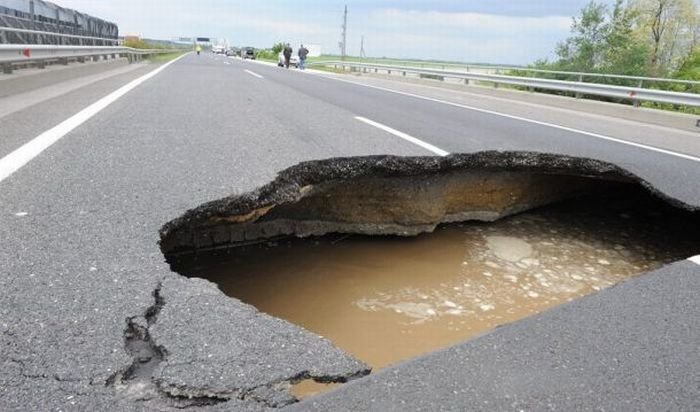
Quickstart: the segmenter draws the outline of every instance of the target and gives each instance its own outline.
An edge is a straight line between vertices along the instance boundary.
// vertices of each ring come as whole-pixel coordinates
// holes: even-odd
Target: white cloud
[[[475,13],[382,9],[371,12],[367,19],[352,28],[353,38],[357,37],[357,32],[366,36],[366,49],[370,55],[439,59],[474,62],[526,64],[536,59],[550,56],[557,42],[567,35],[571,21],[569,17],[557,16],[525,17]],[[356,51],[357,47],[354,43],[350,50]]]
[[[503,30],[521,30],[525,31],[540,30],[568,30],[572,18],[564,16],[543,16],[539,17],[511,16],[493,14],[454,12],[428,11],[389,9],[375,10],[370,14],[369,21],[374,24],[402,26],[411,30],[433,29],[437,30],[452,29],[497,32]]]
[[[360,36],[365,35],[365,49],[370,56],[409,57],[501,63],[525,64],[540,58],[550,56],[556,44],[567,36],[571,20],[569,16],[519,16],[469,12],[456,12],[372,7],[365,9],[353,8],[351,3],[350,8],[348,34],[348,48],[351,53],[359,54]],[[218,0],[201,0],[197,2],[185,0],[158,1],[150,0],[121,0],[117,3],[105,0],[57,0],[61,5],[81,10],[118,23],[122,34],[139,34],[145,37],[168,39],[181,36],[204,36],[226,38],[233,44],[266,47],[277,41],[301,42],[321,44],[325,53],[338,53],[342,9],[333,6],[304,8],[302,2],[272,2],[252,1],[248,3]]]

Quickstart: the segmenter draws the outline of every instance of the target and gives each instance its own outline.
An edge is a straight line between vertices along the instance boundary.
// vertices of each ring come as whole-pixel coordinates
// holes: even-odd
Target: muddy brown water
[[[267,313],[290,321],[331,340],[339,347],[367,363],[375,370],[464,340],[563,303],[597,291],[667,263],[693,255],[699,252],[697,216],[676,210],[636,190],[629,193],[579,199],[509,217],[493,223],[468,222],[441,226],[433,233],[410,238],[335,235],[306,239],[290,239],[231,249],[229,253],[207,254],[182,260],[173,267],[187,276],[206,278],[218,284],[222,291]],[[300,398],[320,391],[316,385],[305,383],[294,391]]]

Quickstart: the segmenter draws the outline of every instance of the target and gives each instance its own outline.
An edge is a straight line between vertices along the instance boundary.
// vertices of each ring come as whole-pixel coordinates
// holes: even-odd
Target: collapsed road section
[[[644,181],[616,166],[594,160],[532,153],[485,152],[441,158],[366,157],[307,162],[281,172],[276,180],[254,192],[208,203],[163,226],[161,248],[175,270],[186,276],[212,279],[227,294],[322,335],[377,369],[457,342],[606,287],[659,266],[691,255],[697,248],[697,216],[693,208],[652,190]],[[294,394],[301,398],[318,390],[314,387]]]

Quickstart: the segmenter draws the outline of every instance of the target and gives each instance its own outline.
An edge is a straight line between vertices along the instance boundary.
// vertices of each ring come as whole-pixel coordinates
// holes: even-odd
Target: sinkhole
[[[393,158],[346,159],[307,163],[281,173],[277,180],[255,192],[205,204],[163,227],[161,245],[174,271],[186,276],[209,279],[228,295],[332,340],[335,345],[371,366],[374,370],[469,339],[492,329],[608,287],[671,262],[697,254],[700,249],[699,215],[678,202],[650,192],[641,180],[609,164],[583,159],[516,153],[490,153],[485,160],[477,155],[461,155],[443,161]],[[320,390],[311,384],[295,390],[297,397],[305,397]]]

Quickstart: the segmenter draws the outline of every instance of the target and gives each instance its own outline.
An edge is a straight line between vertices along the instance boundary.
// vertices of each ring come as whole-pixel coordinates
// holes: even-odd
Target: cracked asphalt
[[[532,124],[509,120],[310,75],[219,57],[187,55],[94,116],[0,183],[0,410],[164,410],[187,407],[215,410],[266,410],[293,402],[285,389],[290,380],[306,377],[342,380],[365,374],[366,366],[334,347],[329,341],[225,296],[208,281],[184,278],[170,271],[158,246],[160,226],[204,202],[252,190],[270,181],[280,170],[306,160],[371,154],[430,155],[425,149],[357,121],[354,116],[366,116],[452,152],[491,150],[536,150],[596,158],[616,164],[644,178],[658,190],[689,205],[700,206],[700,163]],[[700,408],[698,335],[700,266],[686,260],[459,345],[356,380],[328,394],[291,406],[303,410],[625,409],[646,410],[691,410]],[[31,107],[2,116],[3,156],[35,136],[38,123],[53,127]],[[103,90],[122,84],[137,75],[135,71],[74,89],[68,102],[57,96],[39,104],[53,119]],[[637,136],[668,134],[670,140],[687,141],[688,133],[638,124],[632,129],[620,128],[617,120],[566,117],[581,128],[601,128]],[[687,143],[676,150],[697,156],[696,143]],[[540,116],[549,111],[555,119],[561,112],[528,107]],[[264,78],[255,78],[242,70],[253,70]]]

